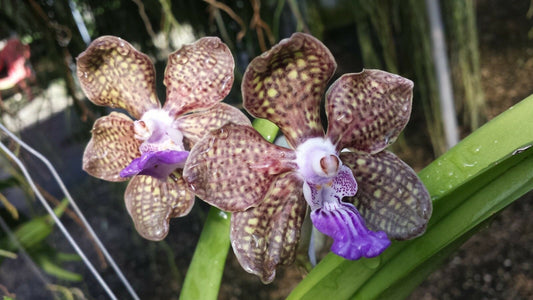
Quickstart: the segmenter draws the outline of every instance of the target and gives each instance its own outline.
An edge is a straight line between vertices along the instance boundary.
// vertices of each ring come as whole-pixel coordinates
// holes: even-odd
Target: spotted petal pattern
[[[432,205],[428,192],[413,170],[395,155],[387,151],[383,151],[374,155],[348,152],[342,152],[340,156],[341,160],[354,171],[354,175],[359,185],[357,195],[351,198],[345,198],[345,201],[352,202],[357,208],[371,230],[384,230],[390,238],[402,240],[416,237],[424,232],[432,211]]]
[[[292,147],[296,147],[308,138],[323,136],[323,128],[320,120],[319,105],[328,81],[335,71],[336,64],[330,51],[319,41],[311,36],[299,33],[295,33],[288,39],[283,40],[267,52],[252,61],[245,72],[242,84],[243,103],[248,112],[256,117],[268,119],[278,125]]]
[[[175,172],[164,180],[160,180],[150,176],[139,175],[134,177],[129,183],[125,193],[125,200],[127,209],[135,224],[135,226],[140,235],[147,239],[157,241],[164,239],[168,233],[169,227],[169,219],[182,216],[188,214],[194,203],[194,194],[186,188],[187,186],[179,172]]]
[[[111,36],[104,36],[93,41],[89,47],[77,57],[77,74],[82,88],[89,100],[96,104],[116,108],[122,108],[129,112],[134,118],[139,119],[143,113],[150,109],[159,108],[160,104],[155,93],[155,71],[153,65],[148,56],[138,51],[129,43],[117,37]]]
[[[102,117],[95,121],[92,131],[92,137],[85,150],[83,157],[83,170],[95,177],[105,180],[117,182],[127,180],[119,175],[120,171],[124,168],[134,159],[140,155],[139,148],[141,142],[134,138],[133,121],[123,113],[112,112],[107,116]]]
[[[166,101],[164,107],[172,115],[177,116],[193,110],[199,110],[208,108],[221,101],[227,96],[231,89],[234,78],[234,62],[233,57],[228,47],[218,37],[204,37],[192,44],[183,46],[183,47],[170,55],[165,73],[164,83],[167,88]]]
[[[286,172],[295,168],[295,155],[294,151],[271,144],[262,138],[252,127],[232,124],[228,124],[223,127],[208,134],[194,146],[184,167],[184,177],[198,197],[210,204],[227,211],[241,211],[257,205],[264,197],[277,175]]]
[[[327,135],[336,146],[338,150],[345,148],[350,148],[369,153],[376,153],[384,149],[390,144],[394,142],[409,120],[411,110],[413,82],[400,76],[379,70],[364,70],[363,72],[354,74],[345,74],[333,83],[326,96],[326,110],[328,118],[328,126]]]
[[[306,210],[306,204],[301,190],[302,182],[294,173],[285,173],[278,178],[271,187],[264,201],[257,207],[241,212],[233,213],[231,221],[231,240],[234,251],[241,265],[248,272],[258,275],[264,283],[269,283],[274,279],[277,266],[289,264],[294,261],[302,224]]]
[[[210,109],[185,115],[178,118],[177,122],[178,128],[192,144],[191,146],[197,142],[208,132],[217,129],[230,122],[240,125],[246,125],[251,126],[251,123],[247,117],[238,109],[230,105],[223,103],[219,103]]]

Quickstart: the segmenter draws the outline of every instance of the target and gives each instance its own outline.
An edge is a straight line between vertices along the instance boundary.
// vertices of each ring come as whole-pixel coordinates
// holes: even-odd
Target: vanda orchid
[[[161,240],[167,235],[170,218],[186,215],[193,206],[195,195],[189,189],[182,177],[182,170],[190,148],[207,132],[223,126],[228,120],[244,125],[251,125],[243,113],[229,105],[220,103],[230,91],[234,78],[234,60],[227,46],[215,37],[206,37],[171,54],[165,71],[166,101],[162,108],[156,94],[154,67],[148,56],[138,51],[127,42],[117,37],[106,36],[96,39],[77,59],[77,74],[84,92],[94,104],[124,109],[134,120],[122,112],[113,112],[96,120],[92,130],[92,137],[83,155],[83,169],[94,177],[110,181],[124,181],[131,178],[125,193],[126,206],[140,235],[151,240]]]
[[[390,245],[390,239],[408,239],[423,234],[432,210],[429,194],[413,170],[393,154],[383,150],[395,140],[408,121],[411,109],[413,83],[407,79],[380,70],[366,70],[360,73],[345,74],[333,83],[325,95],[328,122],[326,135],[320,117],[320,103],[328,82],[337,67],[331,53],[320,41],[306,34],[296,33],[251,62],[245,73],[242,84],[244,108],[253,116],[270,120],[280,128],[292,149],[284,148],[269,143],[250,127],[230,123],[208,134],[192,149],[184,170],[184,178],[200,198],[221,209],[233,212],[231,223],[231,240],[234,251],[244,269],[259,276],[264,283],[274,280],[276,267],[293,262],[300,235],[300,231],[306,212],[306,201],[310,208],[310,215],[315,228],[333,238],[332,252],[348,259],[377,256]]]

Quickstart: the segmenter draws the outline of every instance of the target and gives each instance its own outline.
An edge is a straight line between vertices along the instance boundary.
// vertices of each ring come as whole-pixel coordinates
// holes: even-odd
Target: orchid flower
[[[221,102],[229,93],[234,79],[234,60],[227,46],[215,37],[206,37],[169,55],[168,64],[165,71],[166,101],[162,108],[156,94],[154,66],[148,56],[138,51],[129,43],[117,37],[105,36],[97,39],[77,58],[77,74],[84,92],[94,104],[124,109],[134,120],[122,112],[113,112],[95,121],[92,131],[92,137],[85,150],[83,158],[83,169],[91,175],[101,179],[116,182],[131,179],[125,191],[126,206],[140,235],[151,240],[161,240],[167,235],[170,218],[186,215],[192,208],[195,196],[182,178],[182,170],[190,149],[206,132],[216,129],[229,121],[250,126],[248,118],[237,109]]]
[[[285,148],[268,143],[252,128],[230,123],[206,135],[192,150],[184,170],[184,178],[200,198],[221,209],[233,212],[231,223],[231,243],[238,260],[244,269],[259,276],[264,283],[274,280],[276,266],[291,263],[294,259],[308,203],[311,219],[316,228],[333,239],[332,252],[351,260],[379,255],[390,245],[390,239],[407,239],[420,235],[424,231],[432,210],[429,194],[413,170],[396,156],[384,149],[395,140],[408,121],[411,109],[413,83],[407,79],[380,70],[365,70],[361,73],[345,74],[333,83],[326,94],[327,133],[325,135],[320,116],[320,103],[328,82],[337,67],[331,52],[319,41],[306,34],[296,33],[251,62],[245,73],[242,84],[244,108],[253,116],[270,120],[280,128],[291,148]]]

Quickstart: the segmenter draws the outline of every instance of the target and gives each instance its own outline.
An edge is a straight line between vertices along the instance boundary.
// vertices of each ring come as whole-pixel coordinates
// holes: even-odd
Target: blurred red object
[[[33,99],[31,91],[26,80],[34,81],[35,78],[29,62],[30,54],[30,47],[24,44],[17,38],[10,38],[10,39],[3,41],[4,47],[0,49],[0,91],[11,89],[16,86],[22,89],[29,99]],[[1,94],[0,96],[0,102],[1,100]]]

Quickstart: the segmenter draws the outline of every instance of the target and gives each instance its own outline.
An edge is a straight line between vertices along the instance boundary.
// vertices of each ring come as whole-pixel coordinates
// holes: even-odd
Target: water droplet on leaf
[[[362,261],[365,266],[371,269],[375,269],[380,266],[381,260],[381,256],[377,256],[377,257],[367,259],[363,259]]]

